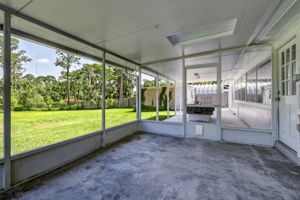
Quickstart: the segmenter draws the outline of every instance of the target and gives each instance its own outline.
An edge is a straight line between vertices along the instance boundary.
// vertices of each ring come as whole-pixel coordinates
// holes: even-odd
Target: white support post
[[[187,84],[185,64],[185,58],[183,57],[182,62],[182,112],[183,128],[183,136],[186,137],[187,118],[187,107],[186,109],[187,100],[186,95],[187,97]],[[182,49],[182,57],[183,55],[184,56],[184,52]]]
[[[4,12],[4,19],[3,36],[4,34],[3,43],[3,63],[4,91],[3,97],[4,101],[4,105],[3,107],[4,111],[4,147],[4,157],[3,180],[3,187],[5,190],[10,188],[11,186],[11,16],[8,12]]]
[[[222,101],[222,89],[221,84],[222,74],[222,55],[220,52],[219,57],[219,64],[217,66],[217,131],[219,136],[218,140],[222,140],[221,120],[222,119],[221,115]]]
[[[135,104],[136,110],[136,120],[139,120],[139,92],[140,94],[139,85],[139,77],[137,77],[139,76],[135,77],[136,81],[136,106]]]
[[[105,70],[106,66],[106,54],[103,50],[102,63],[102,129],[104,134],[105,132],[106,127],[105,124],[105,100],[106,94],[104,93],[106,93],[105,89],[106,85],[106,73],[105,75],[106,68]],[[101,135],[101,142],[103,145],[102,141],[103,143],[102,139],[103,139]]]
[[[167,118],[169,118],[169,103],[170,99],[169,94],[170,90],[169,85],[170,87],[170,82],[168,78],[167,83]]]
[[[142,106],[142,102],[141,95],[142,97],[141,88],[142,81],[141,72],[141,66],[139,66],[138,75],[138,81],[137,86],[138,84],[137,89],[138,93],[137,106],[137,119],[140,120],[141,118]]]
[[[156,84],[156,121],[159,121],[159,77],[157,73],[155,80]]]
[[[272,46],[272,59],[271,57],[272,65],[272,137],[274,141],[274,142],[279,139],[279,78],[278,73],[279,75],[278,58],[278,50],[276,49]]]
[[[177,107],[177,102],[176,98],[177,100],[176,95],[176,86],[177,84],[175,80],[174,82],[174,92],[173,97],[174,95],[174,114],[176,117],[177,111],[176,113]]]

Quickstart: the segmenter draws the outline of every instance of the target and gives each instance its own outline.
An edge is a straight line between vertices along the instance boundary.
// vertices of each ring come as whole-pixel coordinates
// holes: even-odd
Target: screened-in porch
[[[228,199],[300,199],[299,180],[300,144],[300,2],[291,0],[270,0],[182,1],[160,0],[148,1],[126,0],[121,2],[66,0],[60,1],[14,0],[10,1],[0,0],[0,41],[1,45],[0,96],[0,186],[0,198],[7,199]]]

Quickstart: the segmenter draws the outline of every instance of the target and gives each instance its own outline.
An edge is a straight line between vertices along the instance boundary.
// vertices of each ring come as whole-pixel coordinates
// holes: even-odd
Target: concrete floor
[[[204,199],[218,200],[222,199],[273,199],[300,199],[300,169],[282,156],[274,148],[257,147],[245,145],[222,143],[197,139],[187,139],[147,134],[143,134],[134,137],[130,140],[117,145],[80,162],[71,168],[39,180],[38,184],[26,191],[20,191],[14,194],[16,200],[36,200],[55,199],[74,200],[123,199],[140,200],[151,199],[155,200],[166,199],[174,200],[179,199],[185,200]]]

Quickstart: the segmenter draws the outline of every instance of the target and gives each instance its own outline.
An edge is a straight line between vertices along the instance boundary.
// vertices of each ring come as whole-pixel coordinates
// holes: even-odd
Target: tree
[[[32,59],[26,56],[26,51],[24,50],[19,50],[19,40],[15,38],[11,38],[11,77],[12,89],[16,91],[17,83],[22,77],[25,70],[26,69],[22,66],[28,62],[31,62]],[[0,36],[0,62],[3,67],[3,36]]]
[[[143,87],[155,87],[156,85],[156,84],[155,80],[149,80],[145,79],[143,80],[144,82]]]
[[[67,89],[67,103],[69,106],[70,102],[70,83],[69,79],[70,69],[74,64],[78,65],[80,64],[79,60],[81,59],[73,54],[63,52],[58,50],[56,53],[58,57],[56,59],[55,65],[63,68],[63,71],[64,69],[66,73],[65,75],[62,71],[62,76],[66,75]]]

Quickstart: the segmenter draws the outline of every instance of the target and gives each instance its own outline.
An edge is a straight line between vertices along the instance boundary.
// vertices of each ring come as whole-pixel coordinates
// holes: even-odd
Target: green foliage
[[[74,63],[75,64],[79,65],[80,64],[79,61],[81,59],[73,54],[63,52],[58,50],[56,53],[58,57],[56,59],[55,65],[58,66],[62,67],[64,71],[61,72],[62,78],[66,79],[67,91],[67,103],[69,106],[70,102],[70,69]]]
[[[46,95],[45,102],[47,106],[47,109],[50,110],[51,110],[53,102],[52,98],[48,95],[47,97]]]
[[[163,87],[162,86],[161,91],[159,95],[159,109],[162,110],[166,110],[167,108],[167,96],[166,92],[167,93],[166,91],[167,87]],[[172,96],[172,91],[169,91],[169,103],[171,102]]]
[[[20,81],[21,78],[25,70],[24,66],[27,62],[31,62],[32,59],[28,57],[25,54],[27,53],[23,50],[19,50],[19,40],[15,39],[17,38],[12,38],[11,41],[11,75],[12,89],[14,89],[15,90],[17,86],[17,82]],[[3,37],[1,34],[0,39],[0,61],[2,65],[3,63]]]
[[[112,98],[109,98],[105,100],[106,107],[108,108],[112,108],[116,106],[116,99]]]
[[[145,104],[146,97],[145,94],[146,88],[142,88],[141,91],[141,105],[144,106]]]
[[[161,87],[161,90],[159,96],[159,108],[161,109],[165,109],[166,105],[165,103],[167,99],[166,93],[166,89],[168,88],[165,87]]]
[[[97,109],[95,110],[77,110],[55,111],[34,111],[12,112],[12,154],[20,153],[26,151],[40,147],[72,138],[96,131],[101,130],[101,109]],[[116,109],[106,109],[106,126],[110,127],[132,121],[136,119],[136,113],[132,112],[132,108],[120,108]],[[155,112],[150,112],[144,115],[149,118],[152,117]],[[0,121],[3,121],[3,115],[0,115]],[[0,135],[3,135],[3,130],[0,129]],[[3,153],[3,148],[0,148],[0,154]]]
[[[155,87],[156,85],[156,84],[155,80],[145,80],[147,79],[143,80],[144,83],[142,87]]]
[[[100,108],[102,96],[102,65],[96,64],[80,64],[80,58],[73,54],[60,51],[56,52],[57,56],[55,65],[62,68],[61,75],[57,78],[51,75],[45,76],[35,76],[31,74],[25,74],[25,69],[24,64],[32,60],[26,56],[26,52],[23,50],[19,50],[19,42],[16,38],[12,38],[12,70],[11,74],[12,80],[12,93],[11,97],[13,110],[25,110],[44,109],[48,110],[55,109],[66,110],[75,109],[84,109],[84,105],[95,105]],[[126,74],[123,69],[115,67],[106,67],[106,97],[109,107],[116,106],[117,100],[121,100],[125,98],[131,98],[135,97],[135,93],[134,88],[136,84],[135,78]],[[0,96],[0,105],[3,105],[2,93]],[[1,65],[3,63],[3,58],[1,53],[0,58]],[[0,87],[3,88],[3,80],[0,80]],[[0,49],[2,52],[2,42],[0,45]]]

